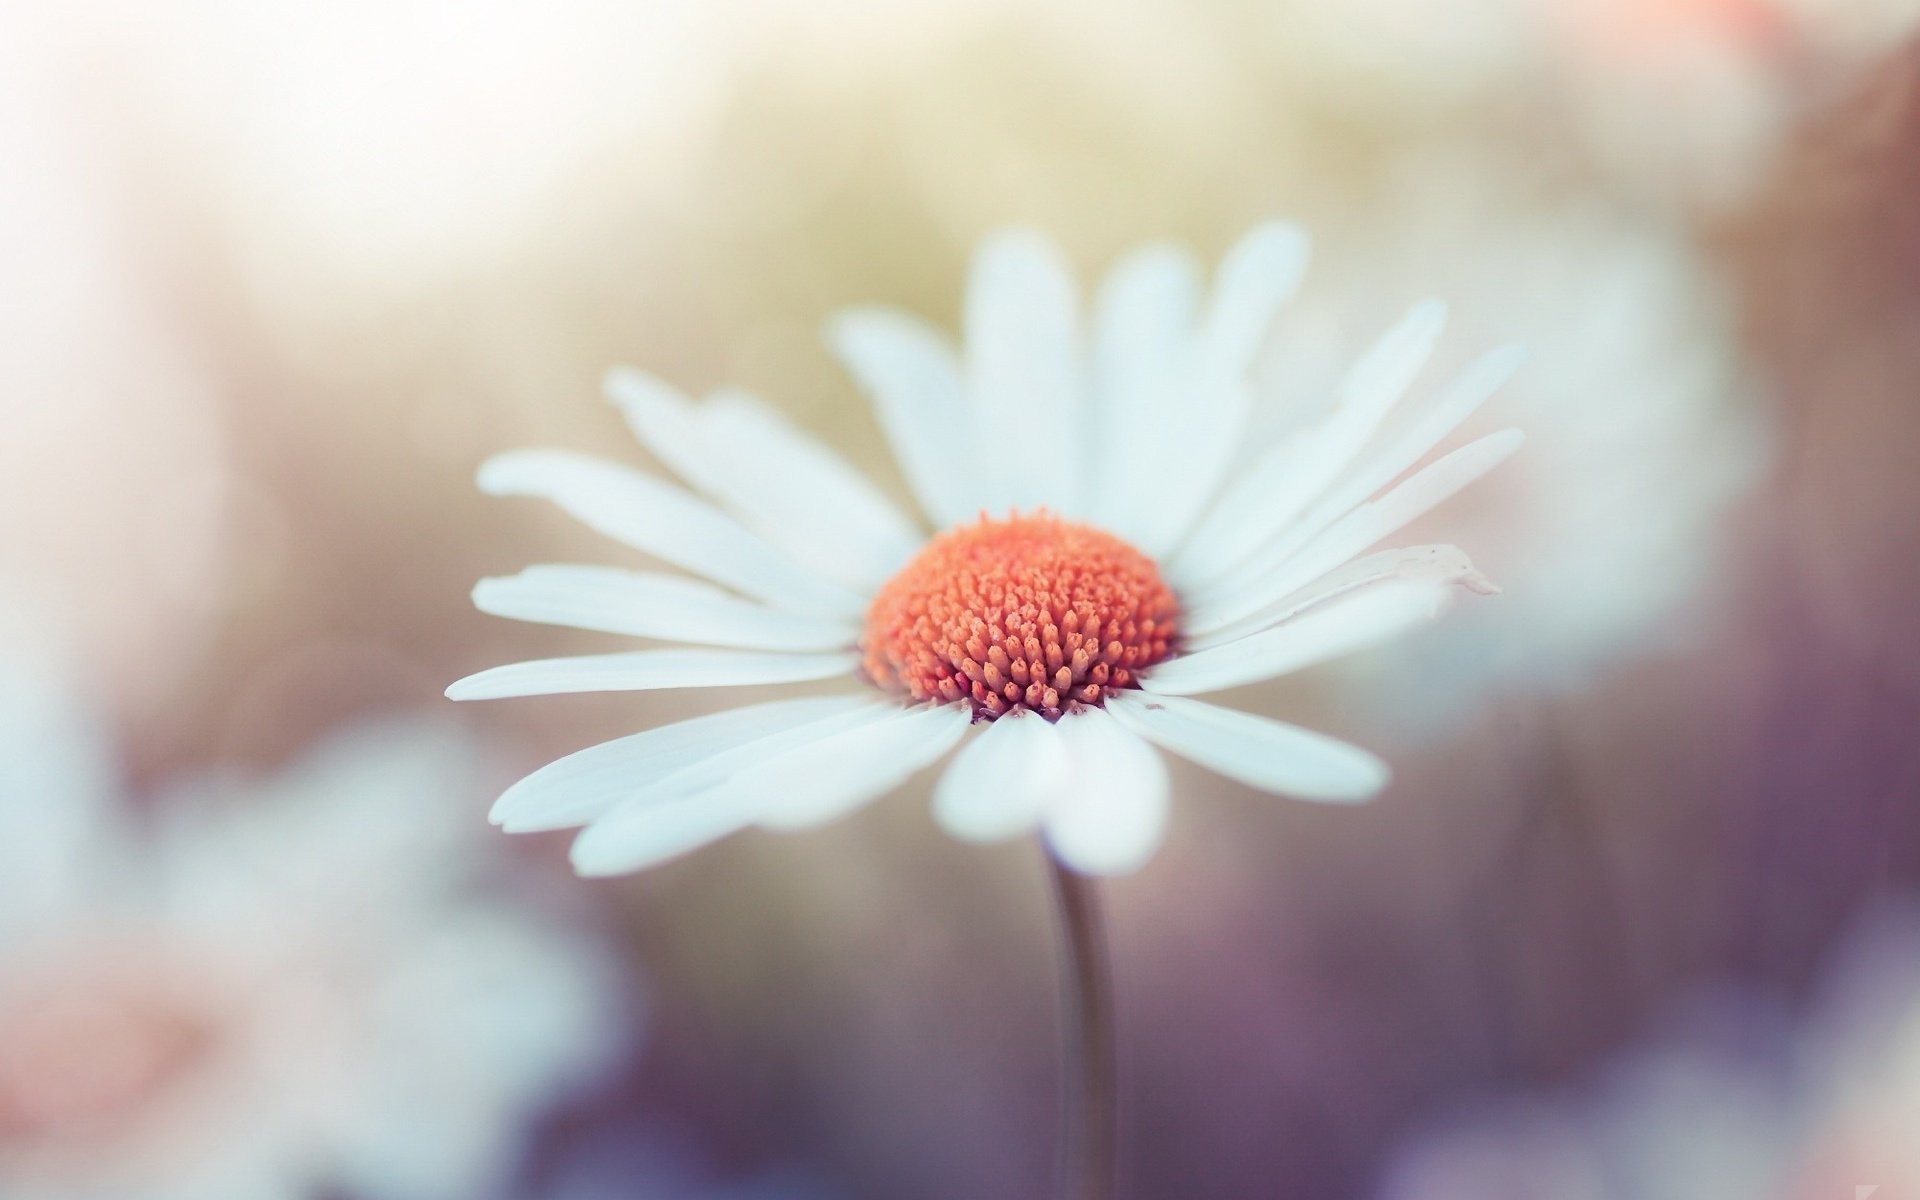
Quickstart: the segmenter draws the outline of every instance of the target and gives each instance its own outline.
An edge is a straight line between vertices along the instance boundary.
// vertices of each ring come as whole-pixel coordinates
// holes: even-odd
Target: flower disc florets
[[[1137,672],[1167,657],[1177,635],[1178,604],[1153,561],[1118,537],[1041,512],[962,525],[938,535],[881,590],[869,610],[862,646],[865,672],[877,685],[924,701],[970,701],[978,718],[989,720],[1022,706],[1055,720],[1073,703],[1100,705],[1110,690],[1134,687]]]

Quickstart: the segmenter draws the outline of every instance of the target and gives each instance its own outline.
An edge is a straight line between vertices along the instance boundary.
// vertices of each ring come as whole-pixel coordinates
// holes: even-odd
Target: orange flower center
[[[1042,512],[1000,520],[988,518],[941,533],[880,590],[869,611],[862,644],[865,673],[879,686],[924,701],[970,701],[977,719],[990,720],[1016,708],[1027,707],[1054,721],[1073,703],[1101,704],[1109,690],[1136,686],[1137,672],[1167,657],[1177,635],[1178,603],[1151,558],[1110,534]]]

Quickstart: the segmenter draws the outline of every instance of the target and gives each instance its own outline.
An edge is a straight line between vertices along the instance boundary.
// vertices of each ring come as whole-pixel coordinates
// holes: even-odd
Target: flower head
[[[0,1096],[0,1194],[12,1200],[257,1200],[337,1191],[376,1200],[461,1200],[486,1193],[513,1163],[529,1118],[599,1067],[624,1015],[607,999],[616,970],[610,951],[513,897],[499,857],[466,833],[463,802],[473,783],[474,746],[438,723],[386,722],[340,736],[274,780],[203,779],[179,785],[143,816],[114,793],[106,758],[56,684],[2,659],[0,666]]]
[[[1451,1107],[1389,1155],[1376,1200],[1499,1200],[1547,1196],[1599,1200],[1822,1200],[1827,1197],[1906,1196],[1920,1188],[1920,1150],[1913,1133],[1920,1108],[1920,921],[1911,896],[1877,903],[1857,917],[1821,975],[1813,1004],[1787,1005],[1779,997],[1745,987],[1708,988],[1655,1017],[1653,1033],[1619,1050],[1588,1073],[1549,1091],[1523,1090]]]
[[[1509,348],[1482,357],[1435,395],[1407,400],[1445,320],[1439,303],[1419,304],[1346,371],[1325,416],[1248,455],[1252,362],[1304,270],[1307,242],[1295,227],[1258,227],[1227,254],[1209,289],[1189,256],[1166,245],[1137,250],[1111,271],[1085,315],[1060,252],[1032,232],[992,236],[975,256],[962,353],[920,320],[882,309],[841,313],[829,330],[834,347],[868,392],[913,493],[937,530],[931,539],[843,461],[755,399],[727,391],[698,404],[645,374],[616,371],[608,387],[642,441],[705,498],[639,472],[558,451],[508,453],[481,469],[484,490],[547,497],[600,531],[696,576],[557,565],[479,584],[476,604],[499,615],[673,642],[679,646],[510,665],[471,676],[448,690],[457,699],[605,690],[764,685],[839,678],[856,686],[829,696],[761,702],[592,747],[539,770],[501,797],[494,819],[512,831],[585,825],[573,861],[589,874],[636,869],[749,826],[796,828],[838,816],[882,795],[968,739],[935,792],[935,815],[957,837],[991,841],[1040,828],[1062,860],[1086,872],[1122,872],[1143,864],[1164,835],[1169,784],[1155,744],[1250,786],[1320,801],[1365,800],[1385,785],[1387,768],[1367,752],[1295,726],[1187,698],[1277,676],[1380,641],[1435,613],[1457,584],[1491,590],[1459,550],[1439,544],[1368,554],[1369,549],[1505,459],[1522,439],[1507,429],[1418,465],[1507,378],[1518,359]]]
[[[864,672],[873,683],[919,701],[968,702],[978,720],[989,720],[1025,708],[1057,721],[1073,704],[1101,705],[1108,693],[1134,686],[1137,673],[1167,658],[1177,634],[1177,601],[1152,560],[1112,534],[1043,513],[958,526],[935,537],[876,596],[868,613],[862,644]]]
[[[1461,431],[1469,437],[1515,423],[1528,430],[1527,453],[1448,508],[1445,525],[1510,592],[1501,604],[1467,606],[1430,637],[1345,660],[1337,671],[1380,725],[1431,738],[1457,729],[1502,694],[1562,695],[1627,662],[1684,643],[1713,611],[1714,568],[1728,553],[1728,519],[1764,472],[1771,440],[1758,398],[1765,386],[1742,367],[1724,283],[1670,223],[1569,196],[1516,197],[1484,183],[1520,169],[1508,156],[1445,152],[1402,164],[1380,199],[1351,202],[1321,230],[1320,264],[1261,364],[1267,422],[1248,439],[1282,438],[1331,393],[1367,327],[1392,316],[1387,299],[1427,286],[1445,291],[1455,338],[1469,343],[1499,334],[1523,339],[1536,359]]]

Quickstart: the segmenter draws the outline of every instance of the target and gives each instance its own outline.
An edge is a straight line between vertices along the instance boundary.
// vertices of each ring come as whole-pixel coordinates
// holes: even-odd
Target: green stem
[[[1114,1195],[1117,1137],[1116,1074],[1113,998],[1104,925],[1095,881],[1079,874],[1048,853],[1047,859],[1055,896],[1063,961],[1064,1107],[1061,1148],[1062,1200],[1110,1200]]]

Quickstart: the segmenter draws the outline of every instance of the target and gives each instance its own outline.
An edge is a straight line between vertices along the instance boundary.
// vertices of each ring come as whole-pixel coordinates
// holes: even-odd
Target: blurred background
[[[1035,847],[962,847],[906,797],[805,837],[746,836],[632,880],[572,881],[561,840],[500,838],[482,819],[502,780],[587,744],[729,702],[717,693],[560,697],[446,711],[445,683],[494,663],[605,647],[605,640],[483,618],[466,600],[473,581],[536,562],[622,560],[558,513],[478,496],[471,472],[491,451],[545,444],[643,462],[597,382],[624,361],[688,386],[752,388],[905,496],[866,407],[816,335],[836,307],[881,301],[955,325],[970,245],[992,227],[1038,224],[1092,277],[1134,243],[1168,237],[1212,258],[1256,220],[1291,216],[1315,232],[1315,264],[1263,362],[1270,415],[1313,404],[1340,363],[1422,296],[1450,300],[1449,356],[1521,339],[1533,355],[1489,421],[1528,428],[1523,456],[1433,519],[1506,589],[1384,653],[1270,686],[1272,710],[1355,739],[1396,763],[1395,786],[1360,812],[1287,804],[1188,772],[1168,849],[1108,890],[1120,992],[1125,1196],[1523,1200],[1920,1200],[1920,476],[1920,4],[1912,0],[1145,0],[1141,4],[738,0],[1,1],[0,38],[0,593],[7,601],[15,774],[0,773],[0,907],[32,915],[50,862],[93,861],[60,813],[110,811],[118,854],[0,945],[0,1198],[34,1200],[594,1200],[698,1197],[1021,1198],[1048,1194],[1057,1046],[1049,911]],[[164,982],[294,926],[353,969],[285,999],[317,966],[292,935],[207,995]],[[225,1113],[272,1107],[293,1172],[232,1163]],[[206,1058],[268,1009],[274,1064],[208,1092]],[[475,835],[365,847],[364,831],[427,805]],[[129,912],[191,949],[150,969],[122,952]],[[396,974],[480,913],[490,922],[418,988]],[[394,776],[423,719],[447,765]],[[466,1037],[395,1060],[455,1011]],[[322,881],[292,898],[256,889],[282,870]]]

